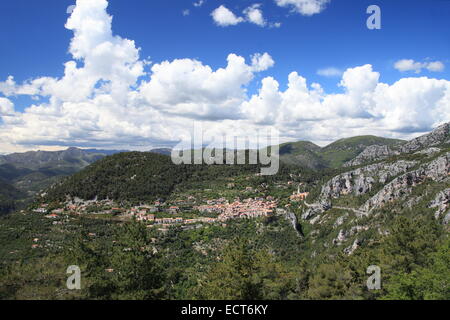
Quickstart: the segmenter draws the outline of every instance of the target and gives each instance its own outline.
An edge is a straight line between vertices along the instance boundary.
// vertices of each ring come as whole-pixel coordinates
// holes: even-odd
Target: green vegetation
[[[308,168],[317,169],[321,169],[327,167],[320,154],[322,148],[310,142],[300,141],[302,142],[288,143],[280,145],[280,160],[285,164],[295,166],[301,165]]]
[[[231,222],[228,227],[214,226],[188,230],[173,228],[163,235],[154,230],[148,230],[140,223],[113,224],[85,218],[56,226],[35,214],[32,228],[22,228],[23,236],[18,235],[15,242],[4,240],[12,238],[13,229],[19,231],[15,225],[26,216],[14,214],[3,219],[1,232],[3,247],[0,281],[0,298],[5,299],[449,299],[449,248],[450,242],[447,234],[432,219],[400,217],[393,217],[390,236],[383,238],[379,237],[350,256],[345,255],[331,248],[315,256],[307,249],[310,238],[300,238],[283,218]],[[70,291],[65,288],[66,268],[70,265],[79,265],[82,270],[82,291]],[[380,265],[382,272],[382,291],[368,291],[365,285],[367,279],[366,268],[372,264]],[[41,241],[49,245],[43,248],[31,249],[32,238],[40,232],[43,237]]]
[[[129,152],[117,154],[98,161],[84,170],[70,177],[61,183],[53,186],[43,201],[65,200],[66,195],[76,196],[85,199],[108,199],[133,202],[153,201],[159,198],[165,199],[176,189],[190,189],[200,183],[204,184],[208,181],[214,181],[218,178],[232,177],[244,173],[257,173],[259,167],[255,165],[218,165],[214,166],[196,165],[175,165],[169,156],[152,153]]]
[[[397,144],[395,140],[381,140],[375,137],[359,137],[339,141],[325,148],[320,148],[309,143],[286,144],[281,147],[281,158],[288,156],[276,176],[259,176],[259,166],[203,165],[175,166],[168,155],[134,152],[117,154],[100,160],[81,171],[57,183],[30,208],[35,208],[43,202],[48,203],[48,211],[61,208],[68,195],[85,199],[112,199],[123,209],[105,212],[115,207],[110,201],[89,203],[82,215],[62,213],[53,218],[27,210],[0,217],[0,299],[137,299],[141,300],[164,299],[272,299],[276,300],[325,299],[450,299],[450,250],[449,227],[443,223],[443,217],[435,218],[437,208],[428,207],[439,192],[450,187],[448,178],[435,181],[426,178],[365,217],[348,208],[358,208],[385,185],[374,182],[371,191],[361,196],[350,194],[331,200],[333,208],[315,215],[313,221],[300,219],[309,204],[291,202],[289,198],[299,187],[301,192],[310,192],[307,201],[310,205],[317,201],[324,182],[349,169],[335,168],[364,145],[376,143]],[[216,222],[166,226],[147,226],[119,214],[132,206],[162,200],[165,208],[180,202],[180,209],[186,200],[202,205],[211,199],[264,198],[269,196],[278,201],[278,208],[293,214]],[[82,273],[82,290],[73,291],[66,289],[67,269],[71,265],[80,265]],[[381,268],[382,290],[368,290],[366,283],[368,278],[367,267],[375,264]],[[320,171],[297,166],[294,154],[301,150],[324,167]],[[441,152],[431,156],[412,154],[398,155],[385,161],[412,160],[427,163],[449,151],[443,147]],[[191,205],[187,205],[176,217],[191,218],[201,214]],[[5,198],[15,196],[16,190],[2,183]],[[156,217],[174,217],[169,212],[157,212]],[[215,217],[215,212],[201,215]]]
[[[88,165],[104,157],[102,153],[88,152],[75,148],[70,148],[64,151],[48,152],[43,151],[20,153],[0,156],[0,214],[5,214],[17,209],[23,209],[32,201],[34,196],[65,177],[69,176],[79,171]]]
[[[17,209],[18,205],[16,201],[22,198],[23,194],[13,186],[0,179],[0,216],[4,214],[6,214],[16,209]]]
[[[92,299],[124,300],[135,299],[153,299],[162,298],[164,279],[164,272],[160,264],[158,256],[154,254],[150,237],[144,225],[134,222],[119,227],[114,233],[115,244],[90,242],[86,243],[87,236],[78,238],[70,254],[69,259],[82,268],[87,287],[84,291],[87,298]]]
[[[390,139],[372,136],[360,136],[339,140],[322,148],[310,142],[303,142],[287,143],[280,146],[280,158],[283,163],[290,165],[304,166],[312,169],[339,168],[345,163],[353,159],[364,150],[368,146],[376,145],[397,146],[405,142],[401,140]]]
[[[323,148],[321,153],[323,158],[329,167],[336,168],[340,167],[344,163],[353,159],[367,147],[372,145],[391,146],[396,146],[400,145],[406,141],[394,139],[390,139],[373,136],[358,136],[339,140]]]
[[[227,245],[223,251],[219,262],[213,263],[206,275],[198,280],[197,285],[193,290],[195,297],[208,300],[253,300],[279,298],[285,296],[289,289],[289,284],[283,276],[284,273],[282,264],[277,263],[274,257],[264,250],[253,250],[249,248],[249,244],[241,238],[237,238]]]

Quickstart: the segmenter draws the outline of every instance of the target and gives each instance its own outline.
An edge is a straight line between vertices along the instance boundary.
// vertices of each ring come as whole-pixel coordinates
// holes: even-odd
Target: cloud
[[[259,4],[255,4],[245,9],[244,12],[245,15],[247,20],[251,23],[255,24],[262,27],[266,26],[267,23],[260,8],[262,6]]]
[[[374,134],[387,135],[407,138],[411,132],[422,132],[430,129],[439,124],[450,120],[450,81],[425,78],[404,78],[391,85],[379,82],[380,74],[374,70],[370,64],[345,70],[340,84],[344,92],[339,94],[326,94],[320,85],[314,83],[309,86],[306,79],[295,72],[291,73],[288,80],[288,88],[284,91],[279,91],[279,83],[271,77],[264,78],[258,94],[252,96],[249,101],[244,102],[242,108],[245,115],[256,123],[270,124],[282,129],[283,134],[287,135],[307,137],[316,140],[333,140],[337,137],[366,134]]]
[[[440,61],[428,62],[417,62],[411,59],[403,59],[398,61],[394,64],[394,68],[401,72],[413,71],[416,73],[421,73],[423,69],[426,69],[431,72],[441,72],[445,69],[445,65],[441,62]]]
[[[35,141],[48,144],[57,143],[65,144],[72,140],[76,144],[98,139],[102,136],[107,140],[115,138],[120,131],[134,131],[137,125],[130,123],[131,119],[124,120],[127,109],[121,106],[132,105],[133,94],[129,89],[137,85],[138,78],[145,75],[144,68],[146,62],[139,59],[139,50],[133,41],[112,35],[111,26],[112,18],[105,12],[108,4],[106,0],[78,0],[76,6],[66,24],[66,28],[73,31],[74,35],[70,43],[69,52],[74,59],[65,63],[64,77],[60,78],[42,77],[18,85],[11,76],[4,82],[0,82],[0,90],[5,96],[27,95],[48,97],[48,103],[31,105],[15,117],[2,118],[4,125],[0,130],[0,139],[19,144],[31,144]]]
[[[196,7],[200,7],[207,1],[203,0],[200,0],[198,1],[193,3],[194,6]]]
[[[71,5],[67,7],[66,12],[68,14],[72,14],[72,13],[76,6],[75,5]]]
[[[275,0],[276,4],[281,7],[290,7],[296,12],[302,15],[309,16],[320,13],[325,9],[326,5],[331,0]]]
[[[4,116],[8,115],[12,115],[14,112],[14,105],[9,99],[2,97],[0,97],[0,115]]]
[[[333,67],[329,67],[327,68],[319,69],[317,72],[318,75],[326,77],[338,77],[342,76],[343,72],[343,71],[337,68]]]
[[[211,14],[215,23],[220,26],[224,27],[229,26],[233,26],[245,22],[251,23],[262,27],[277,28],[281,27],[281,22],[268,22],[264,17],[263,12],[261,9],[261,4],[256,3],[244,9],[242,13],[243,13],[244,17],[237,17],[234,13],[224,6],[222,5],[213,11]]]
[[[190,14],[190,10],[188,9],[186,9],[182,11],[182,15],[185,16],[189,16]]]
[[[283,25],[282,24],[281,22],[274,22],[276,23],[271,23],[270,26],[272,28],[279,28]]]
[[[248,119],[251,119],[254,123],[259,124],[274,124],[276,119],[279,106],[283,103],[283,99],[279,91],[279,84],[273,77],[267,77],[262,80],[262,86],[257,95],[253,95],[249,101],[243,102],[242,106],[242,110]]]
[[[211,14],[215,23],[219,26],[223,26],[221,27],[236,25],[240,23],[245,21],[242,17],[238,17],[231,11],[223,5],[221,5],[221,6],[215,9]]]
[[[442,62],[438,61],[434,61],[436,62],[432,62],[428,63],[426,67],[429,71],[434,72],[440,72],[444,71],[445,67],[445,66]]]
[[[276,63],[268,53],[261,53],[251,56],[249,61],[237,54],[231,53],[222,67],[214,68],[198,60],[184,59],[156,62],[147,70],[148,62],[140,58],[140,50],[133,41],[112,34],[112,17],[106,13],[107,4],[106,0],[78,0],[75,8],[65,26],[74,33],[69,48],[71,59],[65,63],[63,77],[40,77],[17,84],[12,76],[0,82],[0,114],[0,146],[4,152],[28,149],[54,149],[58,146],[71,146],[147,150],[153,147],[174,145],[181,139],[187,139],[193,120],[201,121],[205,129],[218,135],[254,135],[254,131],[270,127],[279,129],[282,140],[309,140],[323,144],[348,136],[371,134],[399,138],[410,138],[450,119],[450,81],[418,77],[403,78],[392,84],[380,82],[380,74],[369,64],[346,69],[341,76],[340,93],[327,93],[318,83],[311,83],[295,70],[289,74],[286,89],[273,75],[263,78],[259,89],[251,96],[248,91],[254,84],[255,74],[268,70]],[[21,113],[14,108],[14,99],[21,95],[45,98],[34,101]],[[440,68],[436,65],[427,66],[431,68]]]
[[[265,54],[256,54],[252,56],[252,70],[256,72],[265,71],[270,68],[274,66],[275,63],[271,56],[267,53],[263,53]]]
[[[239,113],[239,105],[245,98],[244,86],[248,85],[253,78],[255,72],[265,71],[275,63],[269,54],[263,54],[255,54],[252,58],[252,65],[247,65],[244,58],[231,53],[227,59],[228,63],[225,68],[220,68],[214,71],[211,67],[203,65],[200,61],[188,59],[178,59],[171,62],[165,61],[152,67],[152,74],[150,80],[142,85],[140,91],[142,95],[150,105],[164,112],[197,118],[216,119],[235,119]]]

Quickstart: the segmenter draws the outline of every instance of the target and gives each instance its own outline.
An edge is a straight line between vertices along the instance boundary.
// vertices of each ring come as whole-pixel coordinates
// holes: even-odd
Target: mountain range
[[[179,166],[172,163],[170,157],[164,154],[134,152],[117,154],[98,161],[87,168],[53,186],[48,192],[51,197],[62,199],[67,195],[75,196],[86,199],[92,199],[97,197],[121,200],[131,199],[139,201],[147,201],[157,197],[167,198],[175,189],[184,188],[195,180],[213,181],[220,177],[232,176],[248,172],[258,173],[255,166]],[[369,164],[391,159],[403,159],[425,157],[422,161],[426,161],[428,155],[434,155],[444,151],[448,143],[450,131],[450,124],[445,124],[432,132],[408,142],[369,136],[365,136],[343,139],[322,148],[310,142],[287,143],[280,146],[280,153],[281,167],[279,175],[283,175],[292,168],[299,168],[325,174],[325,169],[339,172],[343,172]],[[414,154],[419,151],[424,154]],[[412,162],[416,165],[420,162]]]
[[[26,203],[36,195],[63,178],[74,174],[105,157],[128,152],[124,150],[113,150],[81,149],[72,147],[61,151],[34,151],[22,153],[16,153],[0,156],[0,177],[2,184],[0,203],[4,203],[2,211],[3,213],[21,205],[14,206],[10,203]],[[435,145],[447,141],[449,124],[445,124],[431,133],[408,142],[407,141],[370,136],[361,136],[343,139],[337,141],[325,147],[318,146],[311,142],[303,141],[287,143],[280,145],[280,160],[282,165],[306,168],[316,170],[356,166],[371,161],[384,159],[402,153],[415,151],[422,147]],[[167,156],[172,152],[170,148],[152,149],[150,152]]]
[[[356,137],[342,139],[322,148],[310,142],[304,141],[282,144],[280,147],[280,160],[287,164],[304,166],[313,169],[338,168],[359,155],[369,146],[398,147],[407,142],[402,140],[390,139],[373,136],[358,136]]]
[[[3,191],[0,190],[0,212],[8,212],[15,208],[21,208],[37,194],[60,179],[73,174],[104,157],[110,153],[94,150],[84,150],[76,148],[68,148],[67,150],[51,152],[47,151],[34,151],[22,153],[16,153],[0,156],[0,179]],[[4,190],[12,190],[10,193]]]

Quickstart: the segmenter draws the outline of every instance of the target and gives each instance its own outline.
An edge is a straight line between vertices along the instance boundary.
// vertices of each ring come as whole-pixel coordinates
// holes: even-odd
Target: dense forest
[[[449,299],[450,262],[449,258],[450,240],[432,221],[400,217],[395,219],[389,236],[374,242],[351,256],[337,254],[311,259],[304,255],[305,243],[281,220],[250,222],[236,224],[227,229],[214,228],[186,231],[174,230],[156,242],[153,234],[140,223],[117,224],[107,225],[100,221],[81,221],[69,244],[60,249],[53,248],[49,254],[31,256],[18,265],[5,265],[1,268],[0,287],[0,298],[7,299],[235,299]],[[75,264],[82,268],[83,282],[82,291],[65,290],[66,266]],[[366,286],[367,277],[366,267],[373,264],[380,265],[382,272],[383,290],[369,291]],[[265,230],[255,237],[255,231],[261,228],[260,223]],[[88,235],[97,231],[97,238]]]
[[[5,181],[1,179],[0,180],[0,215],[3,215],[9,213],[13,211],[17,208],[17,200],[23,197],[24,196],[22,192],[18,190],[13,186],[9,184]]]

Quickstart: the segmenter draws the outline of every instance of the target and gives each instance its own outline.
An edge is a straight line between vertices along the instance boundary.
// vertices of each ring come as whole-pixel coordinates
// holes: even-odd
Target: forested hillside
[[[15,210],[18,207],[17,202],[19,199],[23,198],[23,194],[13,186],[8,184],[7,182],[1,179],[0,180],[0,215],[3,215]]]
[[[200,165],[174,165],[170,156],[149,152],[130,152],[117,154],[103,159],[88,167],[84,170],[51,187],[43,200],[47,201],[64,200],[67,195],[89,200],[94,198],[103,199],[112,199],[120,201],[140,202],[153,201],[159,198],[165,199],[177,188],[188,188],[193,183],[234,176],[244,173],[258,173],[259,165],[216,165],[212,166]]]
[[[0,178],[2,182],[2,189],[11,191],[2,193],[3,212],[7,213],[17,209],[23,209],[26,204],[32,201],[34,197],[54,183],[81,170],[90,164],[104,157],[107,153],[114,154],[115,151],[82,150],[77,148],[68,148],[67,150],[59,151],[34,151],[22,153],[17,153],[0,156]]]

